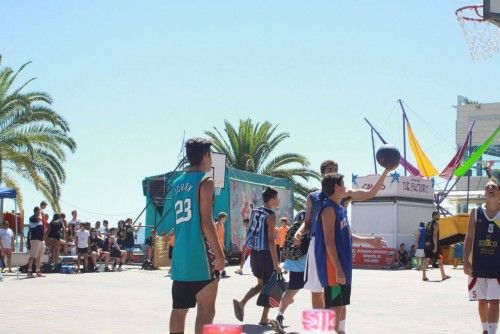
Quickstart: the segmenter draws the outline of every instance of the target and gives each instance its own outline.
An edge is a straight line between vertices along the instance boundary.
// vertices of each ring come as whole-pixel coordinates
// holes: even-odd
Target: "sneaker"
[[[275,318],[277,319],[271,319],[270,322],[273,329],[276,333],[284,334],[285,333],[283,323],[283,319],[284,319],[282,315],[279,315]]]
[[[124,270],[121,265],[119,267],[118,265],[117,271],[123,271]]]
[[[236,272],[234,273],[241,275],[243,275],[243,273],[242,269],[238,269],[234,271]]]
[[[110,272],[111,270],[107,267],[105,267],[104,271],[106,272]]]
[[[34,278],[34,276],[32,272],[27,272],[27,278]]]

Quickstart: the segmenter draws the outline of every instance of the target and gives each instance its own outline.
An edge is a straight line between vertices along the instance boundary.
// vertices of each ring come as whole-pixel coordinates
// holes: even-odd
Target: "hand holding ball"
[[[376,159],[379,164],[384,168],[392,170],[396,168],[399,164],[401,156],[399,151],[394,145],[388,144],[384,144],[377,150],[376,155]]]

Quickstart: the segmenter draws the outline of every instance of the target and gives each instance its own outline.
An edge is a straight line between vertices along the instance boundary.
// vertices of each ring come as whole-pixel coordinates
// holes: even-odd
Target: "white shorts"
[[[468,281],[469,299],[470,301],[485,300],[500,300],[500,278],[487,278],[473,277],[469,276]]]
[[[305,283],[303,288],[312,291],[310,292],[319,293],[323,293],[324,289],[321,284],[317,272],[316,262],[314,252],[315,237],[311,237],[307,255],[306,260],[306,268],[304,274],[304,279]]]
[[[425,249],[417,249],[415,253],[415,257],[419,258],[423,258],[425,257],[424,250]]]

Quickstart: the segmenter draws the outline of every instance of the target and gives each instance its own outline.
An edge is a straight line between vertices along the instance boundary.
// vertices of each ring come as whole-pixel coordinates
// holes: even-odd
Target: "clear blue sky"
[[[484,102],[499,101],[500,56],[471,64],[454,10],[468,1],[186,1],[29,1],[3,0],[0,6],[0,49],[4,65],[16,67],[29,60],[34,61],[21,78],[38,77],[28,89],[47,91],[54,99],[54,108],[70,122],[73,136],[78,144],[78,150],[66,163],[68,181],[63,187],[62,206],[67,213],[75,206],[80,208],[82,218],[91,221],[107,218],[114,223],[118,218],[136,215],[145,205],[140,182],[144,177],[168,171],[175,166],[184,130],[188,136],[198,136],[214,126],[222,127],[224,118],[233,122],[249,117],[256,121],[270,121],[292,135],[276,153],[291,151],[306,155],[316,170],[323,159],[332,158],[339,161],[341,172],[347,175],[373,173],[370,133],[363,120],[366,115],[392,143],[402,146],[401,116],[395,101],[401,97],[410,107],[408,115],[422,146],[438,169],[442,169],[454,153],[455,110],[452,106],[459,94]],[[23,183],[26,209],[30,211],[42,198],[32,187]]]

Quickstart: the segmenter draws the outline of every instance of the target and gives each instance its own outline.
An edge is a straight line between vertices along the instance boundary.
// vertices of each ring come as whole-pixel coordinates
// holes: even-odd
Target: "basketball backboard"
[[[484,9],[483,14],[485,19],[492,23],[497,24],[495,25],[500,26],[500,0],[484,0]]]
[[[225,163],[226,161],[226,157],[223,153],[212,152],[212,171],[210,176],[214,179],[214,182],[215,188],[224,188],[225,180],[225,173],[226,167]]]

